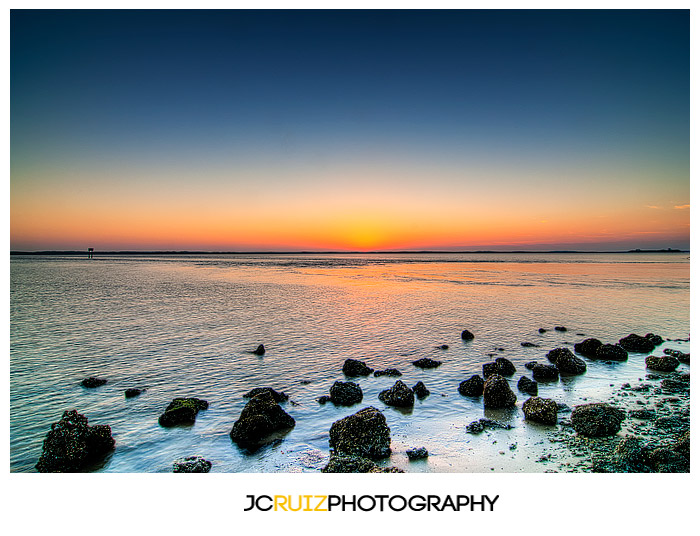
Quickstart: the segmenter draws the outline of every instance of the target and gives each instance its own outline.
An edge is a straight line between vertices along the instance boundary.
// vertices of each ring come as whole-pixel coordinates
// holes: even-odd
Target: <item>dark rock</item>
[[[690,462],[689,458],[669,448],[657,448],[651,452],[649,456],[653,466],[657,472],[666,473],[681,473],[690,472]]]
[[[400,380],[398,380],[391,388],[380,392],[378,396],[379,400],[388,405],[396,407],[412,407],[414,404],[414,393],[405,383]]]
[[[547,332],[549,330],[542,328],[540,328],[539,327],[538,332],[542,334]]]
[[[514,364],[509,360],[505,358],[496,358],[495,363],[497,368],[496,373],[505,376],[512,376],[516,371]]]
[[[459,393],[465,396],[470,396],[475,397],[483,395],[484,385],[484,380],[480,376],[476,375],[472,375],[469,379],[462,381],[459,385],[458,389]]]
[[[281,408],[269,392],[263,392],[250,399],[242,411],[239,418],[233,425],[230,436],[233,441],[243,448],[254,450],[268,442],[274,434],[285,432],[295,426],[295,420]]]
[[[597,350],[602,346],[602,342],[600,340],[593,338],[588,338],[579,343],[574,344],[574,350],[578,353],[587,357],[591,358],[595,358]]]
[[[526,362],[525,365],[524,365],[527,370],[532,370],[537,363],[535,362],[537,361],[528,361],[530,362]]]
[[[406,453],[410,461],[428,458],[429,454],[425,447],[421,447],[419,448],[414,448],[406,450]]]
[[[158,421],[161,426],[168,427],[174,426],[180,424],[193,424],[199,411],[208,409],[208,401],[195,398],[176,398],[168,405],[164,413],[160,416]]]
[[[488,378],[490,375],[497,374],[497,370],[498,368],[495,362],[489,362],[491,363],[486,363],[482,365],[482,371],[484,378]]]
[[[252,352],[256,355],[261,356],[265,354],[265,348],[263,344],[261,344]]]
[[[108,380],[94,377],[89,377],[81,380],[81,385],[86,388],[95,388],[106,384]]]
[[[556,365],[557,362],[560,356],[569,355],[569,354],[573,355],[568,348],[560,347],[561,348],[556,348],[548,352],[546,356],[548,360],[552,363]]]
[[[577,357],[569,350],[565,348],[558,349],[566,351],[560,352],[555,364],[561,375],[579,375],[586,372],[586,363],[581,359]]]
[[[652,420],[656,419],[656,412],[653,410],[643,409],[638,410],[630,410],[628,413],[629,417],[640,420]]]
[[[557,326],[554,328],[556,331],[565,332],[567,331],[567,328],[563,326]]]
[[[569,412],[572,410],[571,409],[567,404],[563,403],[557,403],[557,407],[558,411],[564,413]]]
[[[342,371],[346,376],[351,377],[367,376],[371,374],[374,370],[366,365],[365,362],[353,359],[346,359],[343,365]]]
[[[530,379],[523,375],[519,380],[517,386],[519,390],[523,392],[532,396],[537,396],[538,392],[538,386],[537,382]]]
[[[442,350],[446,350],[450,348],[449,347],[447,344],[443,344],[442,346],[441,344],[438,348]]]
[[[665,391],[671,393],[681,393],[689,391],[689,383],[674,379],[668,378],[661,381],[661,388]]]
[[[539,382],[554,381],[558,380],[559,376],[559,372],[555,365],[549,365],[535,364],[532,370],[534,380]]]
[[[663,344],[664,340],[661,336],[653,334],[654,333],[649,333],[645,335],[645,338],[649,340],[654,346],[658,346],[662,344]]]
[[[144,389],[134,388],[130,388],[125,390],[125,398],[132,398],[138,396],[143,392],[145,391]]]
[[[689,430],[682,434],[672,447],[673,450],[689,458],[690,456],[690,432]]]
[[[36,465],[37,471],[42,473],[51,472],[78,472],[90,463],[98,460],[114,448],[115,442],[111,435],[111,427],[104,425],[88,426],[88,418],[74,410],[64,412],[61,419],[51,425],[51,429],[44,440],[42,453]]]
[[[619,472],[648,472],[648,467],[652,465],[651,449],[642,443],[639,438],[633,436],[629,436],[622,439],[618,444],[614,452],[615,460],[622,470]]]
[[[684,353],[680,351],[667,348],[663,350],[664,354],[669,355],[676,358],[682,363],[689,364],[690,357],[690,353]]]
[[[391,452],[390,445],[390,430],[382,413],[374,407],[367,407],[354,414],[334,422],[329,430],[329,445],[337,454],[348,455],[354,455],[372,459],[377,459],[389,456]]]
[[[464,329],[461,334],[461,338],[466,341],[473,340],[474,338],[474,334],[468,330]]]
[[[328,395],[325,395],[321,396],[316,399],[319,404],[325,404],[331,401],[331,397]]]
[[[558,409],[557,404],[554,400],[541,398],[536,396],[530,398],[524,402],[522,408],[526,419],[532,421],[544,424],[557,424],[557,415]]]
[[[650,352],[654,350],[654,344],[648,339],[635,334],[631,334],[619,340],[619,345],[629,352],[644,353]]]
[[[621,423],[625,417],[624,412],[620,409],[604,403],[590,403],[575,407],[571,415],[571,423],[577,433],[584,436],[591,437],[602,437],[615,435],[621,429]]]
[[[422,358],[412,362],[413,365],[423,369],[436,368],[442,364],[442,362],[428,358]]]
[[[508,424],[503,424],[493,420],[484,418],[482,418],[477,421],[471,422],[466,428],[466,432],[472,434],[478,434],[487,429],[503,429],[508,430],[512,429],[512,426]]]
[[[504,408],[513,406],[517,400],[516,396],[510,388],[507,380],[502,376],[498,374],[493,374],[487,378],[484,384],[484,406],[487,408]]]
[[[521,343],[520,343],[522,347],[529,348],[536,347],[540,347],[540,345],[534,343],[528,342],[523,342]]]
[[[361,402],[363,398],[363,393],[361,387],[357,384],[353,382],[348,382],[336,381],[330,389],[330,401],[337,405],[348,406]]]
[[[412,388],[413,391],[416,397],[421,400],[429,396],[430,392],[422,381],[418,381]]]
[[[212,463],[200,456],[192,456],[180,459],[174,462],[173,467],[173,473],[207,473],[211,470]]]
[[[358,456],[336,455],[332,454],[328,463],[321,471],[324,473],[368,473],[378,466],[371,460]]]
[[[679,361],[675,358],[667,355],[661,356],[647,356],[645,360],[646,365],[648,369],[664,372],[671,372],[675,370],[679,365]]]
[[[386,376],[397,377],[402,376],[402,373],[398,370],[394,368],[390,368],[380,371],[375,371],[374,374],[375,377]]]
[[[626,361],[628,358],[628,353],[623,347],[619,345],[603,344],[596,350],[595,359],[603,360],[616,361]]]
[[[262,388],[255,388],[244,394],[242,398],[252,398],[257,395],[265,392],[269,393],[277,403],[283,402],[289,399],[287,394],[283,392],[279,392],[269,387],[264,387]]]

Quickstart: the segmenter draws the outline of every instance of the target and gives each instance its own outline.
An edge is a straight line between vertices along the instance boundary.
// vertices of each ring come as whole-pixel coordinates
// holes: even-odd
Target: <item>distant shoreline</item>
[[[470,254],[614,254],[657,253],[690,253],[690,250],[672,249],[662,249],[644,250],[640,249],[620,251],[592,251],[570,250],[517,250],[507,251],[485,250],[467,250],[455,251],[433,250],[363,251],[232,251],[199,251],[185,250],[181,251],[163,250],[154,250],[140,251],[136,250],[114,251],[94,251],[95,255],[103,256],[110,255],[140,256],[153,255],[377,255],[398,254],[402,255],[417,254],[443,254],[447,255]],[[64,250],[26,251],[10,251],[10,256],[83,256],[88,254],[87,250]]]

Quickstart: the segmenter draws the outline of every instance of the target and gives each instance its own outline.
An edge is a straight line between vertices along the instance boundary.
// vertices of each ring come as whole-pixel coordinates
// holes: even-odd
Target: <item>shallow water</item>
[[[68,409],[78,409],[93,424],[109,424],[116,440],[116,451],[94,470],[112,472],[170,472],[175,458],[196,454],[206,457],[217,472],[317,471],[328,459],[328,431],[332,422],[371,404],[384,412],[391,430],[393,452],[388,463],[412,472],[545,471],[545,465],[537,461],[547,438],[547,428],[523,422],[520,406],[527,397],[514,387],[528,360],[544,361],[548,350],[592,336],[611,343],[630,333],[656,333],[670,339],[689,337],[689,254],[660,253],[652,254],[487,254],[98,256],[93,259],[70,257],[11,257],[11,430],[11,471],[33,471],[47,430]],[[291,395],[284,409],[296,419],[296,427],[278,443],[250,455],[239,450],[227,435],[246,402],[241,395],[254,387],[271,386]],[[346,409],[314,401],[343,377],[341,370],[345,358],[361,359],[375,369],[398,367],[409,387],[422,379],[432,394],[407,414],[383,405],[376,396],[397,380],[387,377],[357,379],[365,395],[362,403]],[[645,375],[644,356],[631,353],[629,362],[612,364],[590,361],[585,375],[540,385],[540,395],[568,404],[606,400],[619,385]],[[510,412],[485,411],[481,401],[460,396],[456,386],[498,355],[511,359],[518,369],[511,381],[519,406]],[[192,427],[160,428],[157,419],[173,397],[196,396],[210,402]],[[485,415],[512,424],[514,429],[473,436],[465,433],[465,425]],[[424,445],[432,455],[425,461],[408,463],[404,449]],[[419,370],[410,361],[427,356],[444,361],[438,369]],[[88,375],[108,378],[107,386],[87,390],[78,383]],[[125,388],[147,386],[147,391],[135,399],[124,399]],[[263,342],[268,352],[261,358],[249,352]],[[666,342],[664,346],[690,351],[687,342]],[[477,338],[464,343],[459,335],[467,327]],[[540,344],[540,348],[522,348],[524,341]],[[552,331],[557,324],[568,327],[568,332]]]

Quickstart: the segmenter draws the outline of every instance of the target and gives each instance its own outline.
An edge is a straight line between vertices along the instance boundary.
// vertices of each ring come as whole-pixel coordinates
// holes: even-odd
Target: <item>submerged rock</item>
[[[332,454],[327,465],[321,469],[321,473],[368,473],[378,466],[372,461],[366,458],[358,456],[338,455],[334,455]]]
[[[473,340],[474,338],[474,334],[468,330],[466,329],[464,330],[463,330],[461,334],[461,338],[466,341]]]
[[[88,418],[74,410],[64,412],[61,419],[51,425],[51,429],[44,440],[42,453],[36,465],[37,471],[42,473],[51,472],[78,472],[90,463],[98,460],[114,448],[115,442],[111,434],[111,428],[107,425],[88,426]]]
[[[539,328],[538,331],[541,334],[546,333],[548,330],[544,328]]]
[[[366,365],[365,362],[353,359],[346,359],[343,365],[342,371],[346,376],[351,377],[367,376],[371,374],[374,370]]]
[[[176,398],[168,405],[164,413],[160,416],[158,421],[161,426],[168,427],[174,426],[180,424],[193,424],[199,411],[208,409],[208,401],[195,398]]]
[[[412,362],[413,365],[423,369],[436,368],[442,364],[442,361],[435,360],[428,358],[422,358]]]
[[[279,391],[279,392],[269,387],[264,387],[260,388],[255,388],[244,394],[242,398],[252,398],[257,395],[265,392],[269,393],[273,398],[278,403],[286,401],[289,397],[286,393]]]
[[[539,382],[554,381],[558,380],[559,376],[559,372],[555,365],[551,365],[535,364],[532,369],[533,376],[534,380]]]
[[[396,377],[402,376],[402,373],[398,370],[394,368],[390,368],[380,371],[375,371],[374,374],[375,377],[385,376]]]
[[[658,356],[650,356],[652,355],[646,357],[645,362],[648,369],[664,372],[671,372],[675,370],[679,365],[679,360],[674,357],[668,355]]]
[[[207,473],[211,470],[212,463],[201,456],[189,456],[191,457],[182,458],[174,462],[173,467],[173,473]]]
[[[523,392],[532,396],[537,396],[538,392],[538,383],[530,379],[523,375],[519,380],[517,386],[519,390]]]
[[[478,375],[472,375],[469,379],[462,381],[459,385],[458,389],[459,393],[465,396],[477,397],[482,395],[484,390],[484,380]]]
[[[537,397],[535,396],[525,401],[522,407],[526,420],[537,422],[544,424],[556,424],[558,408],[557,404],[554,400]]]
[[[421,447],[419,448],[414,448],[406,450],[406,453],[410,461],[428,458],[429,454],[425,447]]]
[[[472,434],[478,434],[487,429],[503,429],[508,430],[512,429],[512,426],[508,424],[504,424],[490,419],[482,418],[478,420],[470,423],[466,428],[466,432]]]
[[[658,346],[662,344],[663,344],[664,340],[661,336],[651,333],[645,334],[645,338],[649,340],[654,346]]]
[[[577,357],[569,350],[565,348],[562,348],[563,352],[560,352],[555,365],[560,372],[560,374],[573,375],[579,375],[585,373],[587,368],[585,362],[581,359]]]
[[[605,403],[591,403],[582,405],[576,406],[571,415],[571,422],[576,432],[583,436],[592,437],[602,437],[615,435],[621,428],[621,423],[625,417],[625,413],[620,409]]]
[[[266,350],[263,344],[261,344],[252,352],[256,355],[260,356],[264,355]]]
[[[597,350],[595,355],[595,359],[603,360],[618,361],[624,361],[628,359],[628,353],[623,347],[619,345],[603,344]]]
[[[391,452],[390,445],[390,430],[386,423],[386,419],[380,411],[373,407],[367,407],[354,414],[334,422],[329,430],[329,444],[336,454],[360,456],[365,458],[378,459],[389,456]]]
[[[414,404],[414,393],[405,383],[400,380],[398,380],[391,388],[380,392],[378,396],[379,400],[388,405],[398,407],[412,407]]]
[[[450,348],[449,347],[447,344],[443,344],[437,347],[438,348],[442,350],[446,350]]]
[[[234,424],[230,433],[231,439],[241,447],[246,449],[253,450],[267,443],[272,435],[281,432],[287,431],[295,426],[295,420],[281,408],[270,393],[265,391],[251,398],[242,411],[239,418]]]
[[[331,401],[331,397],[328,395],[322,395],[316,399],[319,404],[325,404]]]
[[[649,339],[635,334],[631,334],[619,340],[619,345],[629,352],[646,353],[653,351],[655,346]]]
[[[100,378],[93,377],[89,377],[81,380],[81,385],[86,388],[95,388],[106,384],[108,380]]]
[[[125,398],[132,398],[138,396],[143,392],[146,390],[144,389],[134,388],[130,388],[125,390]]]
[[[557,326],[553,329],[560,332],[564,332],[568,331],[566,327],[562,326]]]
[[[487,378],[484,384],[484,406],[487,408],[504,408],[513,406],[517,400],[516,396],[510,388],[507,380],[502,376],[498,374],[493,374]]]
[[[413,391],[416,397],[421,400],[429,396],[430,392],[422,381],[418,381],[412,388]]]
[[[357,384],[353,382],[348,382],[336,381],[330,389],[330,401],[337,405],[348,406],[361,402],[363,398],[363,393],[361,387]]]
[[[601,347],[603,343],[599,340],[594,338],[588,338],[579,343],[574,344],[574,350],[578,353],[587,357],[591,358],[595,358],[597,350]]]
[[[527,348],[540,347],[540,345],[538,344],[533,343],[529,342],[520,342],[521,346]]]

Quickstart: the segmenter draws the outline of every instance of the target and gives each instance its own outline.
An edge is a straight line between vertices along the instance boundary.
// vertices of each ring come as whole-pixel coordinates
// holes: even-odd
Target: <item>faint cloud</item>
[[[685,204],[683,205],[678,205],[674,206],[674,208],[680,210],[689,209],[690,207],[690,205],[689,204]]]
[[[657,206],[646,205],[646,208],[651,209],[657,209],[657,210],[661,208]]]

